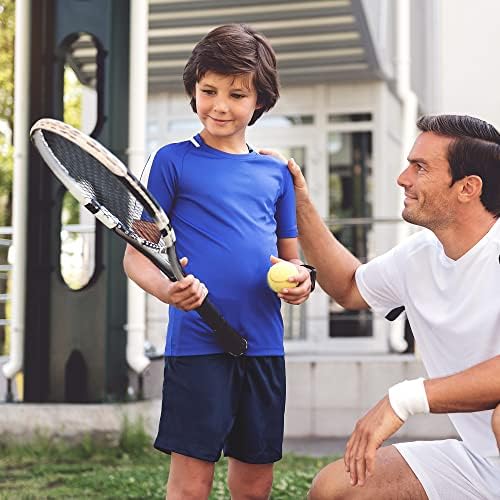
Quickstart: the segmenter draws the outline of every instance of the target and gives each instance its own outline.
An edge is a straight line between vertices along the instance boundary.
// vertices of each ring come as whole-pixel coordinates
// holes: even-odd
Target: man
[[[493,126],[478,119],[466,116],[441,115],[422,117],[417,124],[420,132],[408,157],[408,165],[397,179],[405,194],[403,216],[406,221],[425,228],[385,254],[364,265],[334,238],[312,205],[304,178],[293,160],[288,161],[294,179],[300,242],[308,261],[317,268],[319,282],[324,290],[346,309],[370,308],[385,316],[391,309],[404,305],[429,378],[402,382],[389,389],[388,394],[358,421],[347,444],[344,458],[325,467],[315,478],[309,496],[310,500],[346,498],[387,500],[392,498],[431,499],[500,498],[500,467],[498,446],[500,442],[500,216],[500,134]],[[462,439],[406,443],[380,448],[384,441],[395,433],[411,414],[428,413],[448,413]]]

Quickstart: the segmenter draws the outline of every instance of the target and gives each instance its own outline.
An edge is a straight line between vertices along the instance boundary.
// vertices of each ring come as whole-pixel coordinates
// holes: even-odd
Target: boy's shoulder
[[[175,155],[182,155],[184,154],[193,147],[192,141],[190,140],[184,140],[182,141],[169,143],[158,148],[154,154],[156,156],[162,156],[166,155],[170,156]]]
[[[256,157],[259,162],[265,163],[271,166],[277,167],[283,170],[288,170],[287,164],[285,163],[280,159],[268,154],[262,154],[258,153],[257,152]]]

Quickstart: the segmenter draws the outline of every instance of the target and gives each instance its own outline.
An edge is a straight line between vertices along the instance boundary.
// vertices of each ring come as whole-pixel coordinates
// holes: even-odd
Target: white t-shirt
[[[420,231],[385,254],[359,267],[356,272],[356,282],[362,296],[374,311],[384,315],[403,304],[429,377],[434,378],[453,374],[500,354],[500,220],[487,233],[472,249],[456,261],[447,257],[437,237],[429,230]],[[498,456],[497,446],[491,427],[492,410],[469,413],[456,413],[448,415],[466,445],[481,456]]]

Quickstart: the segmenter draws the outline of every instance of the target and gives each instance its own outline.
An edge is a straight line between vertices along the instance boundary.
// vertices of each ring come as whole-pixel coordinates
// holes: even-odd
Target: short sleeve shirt
[[[435,235],[429,230],[420,231],[387,253],[358,268],[356,272],[356,282],[360,293],[373,310],[385,316],[391,309],[404,305],[421,357],[430,377],[446,376],[460,371],[500,354],[500,224],[498,220],[487,234],[472,248],[456,261],[447,257],[441,244]],[[476,452],[484,456],[491,456],[499,454],[491,427],[491,410],[471,413],[457,413],[449,415],[458,432],[466,444]]]
[[[280,309],[280,299],[268,288],[266,278],[270,263],[270,255],[277,255],[277,238],[296,238],[297,232],[293,184],[286,165],[272,157],[252,152],[245,154],[231,154],[211,148],[197,135],[192,140],[168,145],[160,149],[148,162],[148,188],[170,218],[177,237],[177,255],[189,257],[187,270],[207,285],[212,301],[231,325],[248,340],[248,355],[283,355],[283,325]],[[209,328],[194,311],[186,312],[170,307],[165,355],[196,355],[222,352],[210,334]]]

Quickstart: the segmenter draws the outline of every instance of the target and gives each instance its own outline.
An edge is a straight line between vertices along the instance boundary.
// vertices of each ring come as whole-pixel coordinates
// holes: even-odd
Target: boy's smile
[[[208,71],[196,85],[195,94],[197,113],[204,127],[201,136],[208,145],[220,150],[232,153],[247,153],[245,134],[246,128],[257,108],[257,94],[252,81],[252,75],[224,75]]]

